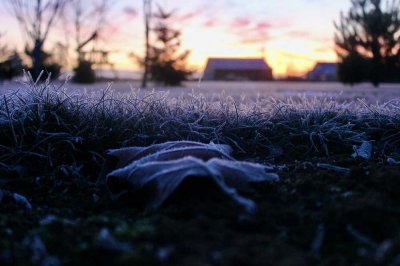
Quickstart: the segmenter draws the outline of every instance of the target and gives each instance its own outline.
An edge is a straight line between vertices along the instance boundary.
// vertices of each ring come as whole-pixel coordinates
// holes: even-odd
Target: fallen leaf
[[[106,175],[106,184],[113,197],[118,198],[121,194],[129,193],[136,195],[138,191],[149,189],[154,192],[145,204],[147,208],[154,209],[159,207],[174,193],[184,180],[191,180],[195,178],[205,178],[213,181],[221,191],[244,208],[248,213],[255,210],[255,203],[250,199],[242,196],[238,192],[251,190],[250,184],[256,182],[275,182],[279,180],[278,174],[273,173],[274,167],[260,164],[234,160],[230,155],[233,150],[227,145],[211,144],[205,144],[194,142],[166,142],[168,143],[153,145],[156,147],[135,147],[109,151],[108,154],[116,159],[115,165],[117,168]]]
[[[372,152],[372,144],[368,141],[364,141],[359,147],[355,146],[353,146],[354,153],[352,155],[353,158],[362,158],[366,160],[370,160]]]
[[[30,210],[32,209],[32,205],[30,203],[27,199],[27,198],[19,194],[11,192],[6,190],[0,189],[0,203],[7,202],[12,202],[19,205],[24,207],[25,209]]]

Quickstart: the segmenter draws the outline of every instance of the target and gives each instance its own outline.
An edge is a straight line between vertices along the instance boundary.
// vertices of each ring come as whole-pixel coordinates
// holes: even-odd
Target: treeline
[[[73,50],[75,55],[72,64],[74,72],[73,81],[79,83],[92,83],[96,81],[95,69],[102,66],[113,67],[108,58],[110,52],[98,46],[98,40],[105,35],[109,14],[112,9],[112,0],[4,0],[3,5],[13,14],[22,30],[25,48],[23,53],[19,53],[5,45],[0,34],[0,80],[10,79],[21,74],[22,69],[29,70],[34,80],[52,78],[58,78],[61,68],[71,64],[68,44],[64,44],[60,41],[49,51],[45,47],[51,33],[57,29],[56,22],[69,25],[68,34],[73,36]],[[166,85],[178,85],[193,72],[187,68],[187,58],[190,51],[181,51],[180,31],[172,28],[171,23],[174,13],[165,11],[162,7],[158,7],[156,12],[152,13],[152,4],[150,0],[144,0],[144,5],[148,7],[146,17],[146,55],[142,57],[134,53],[127,55],[133,57],[144,70],[143,81],[145,87],[148,79]]]

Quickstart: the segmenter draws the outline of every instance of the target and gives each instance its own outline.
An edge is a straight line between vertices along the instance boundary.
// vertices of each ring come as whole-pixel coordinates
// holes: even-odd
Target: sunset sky
[[[192,51],[188,64],[202,71],[208,57],[264,57],[277,76],[292,75],[302,75],[314,65],[316,61],[336,61],[336,56],[334,51],[333,36],[334,32],[333,21],[338,19],[341,10],[346,11],[350,5],[350,0],[246,0],[191,0],[184,3],[180,0],[160,0],[155,2],[168,9],[176,9],[176,15],[173,23],[175,28],[182,30],[182,43],[183,47]],[[142,0],[115,0],[111,10],[108,16],[109,24],[102,33],[102,41],[107,49],[113,51],[111,59],[118,69],[129,69],[134,70],[138,68],[132,59],[127,56],[131,51],[137,54],[143,54],[143,23]],[[22,48],[22,37],[15,19],[1,6],[0,31],[6,34],[4,39],[8,42],[14,44],[8,46]],[[72,37],[65,33],[66,25],[58,23],[57,28],[51,32],[51,37],[46,46],[49,50],[56,41],[67,42],[72,42]]]

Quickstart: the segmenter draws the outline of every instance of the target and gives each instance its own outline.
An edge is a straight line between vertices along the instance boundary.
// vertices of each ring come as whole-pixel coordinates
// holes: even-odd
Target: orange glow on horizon
[[[274,77],[278,78],[288,76],[302,76],[312,69],[317,62],[336,62],[336,55],[333,48],[333,42],[331,41],[326,45],[323,43],[310,40],[299,39],[298,36],[286,36],[282,38],[270,40],[265,42],[264,49],[260,49],[261,45],[257,43],[241,43],[232,34],[216,29],[209,30],[201,28],[194,30],[187,30],[182,32],[182,49],[190,49],[191,53],[188,59],[188,64],[190,68],[200,73],[204,70],[208,58],[213,57],[234,57],[236,58],[263,57],[273,70]],[[110,59],[115,65],[116,69],[133,70],[140,70],[136,62],[128,55],[130,51],[142,51],[144,48],[140,46],[135,49],[126,46],[122,52],[119,46],[119,53],[111,54]],[[111,46],[111,50],[118,47]]]
[[[310,54],[314,59],[310,59],[305,56],[305,54],[299,53],[290,53],[283,50],[278,51],[272,50],[270,52],[266,51],[265,61],[269,64],[273,71],[275,77],[296,76],[302,76],[312,69],[317,62],[336,62],[336,57],[333,51],[332,52],[322,56],[318,53]],[[235,57],[240,58],[259,57],[263,57],[258,51],[242,53],[237,53],[225,50],[220,53],[215,53],[203,56],[195,54],[190,56],[188,62],[189,67],[197,72],[202,72],[204,69],[208,58],[213,57]],[[125,53],[115,53],[110,56],[110,61],[114,63],[116,69],[125,70],[132,70],[137,71],[141,69],[139,67],[132,58],[128,56],[128,52]]]

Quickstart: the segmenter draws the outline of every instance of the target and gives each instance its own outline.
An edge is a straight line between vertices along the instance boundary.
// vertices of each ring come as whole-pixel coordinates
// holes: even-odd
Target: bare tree
[[[82,0],[71,0],[72,11],[72,15],[74,23],[75,38],[76,46],[76,50],[78,54],[78,59],[80,59],[82,55],[83,48],[93,41],[99,36],[100,32],[104,27],[106,23],[106,17],[111,8],[112,1],[108,0],[99,0],[85,1],[85,5]]]
[[[74,28],[75,48],[77,55],[77,66],[75,69],[75,73],[74,80],[78,82],[95,82],[95,75],[92,66],[94,64],[93,59],[94,49],[90,54],[87,50],[88,45],[95,43],[100,37],[102,32],[106,27],[108,23],[107,20],[107,14],[110,12],[113,1],[111,0],[92,0],[88,1],[72,0],[68,14],[67,21],[74,21]],[[89,59],[86,55],[89,54]]]
[[[145,55],[143,64],[144,66],[144,71],[142,81],[142,86],[143,88],[147,87],[148,76],[149,70],[149,55],[150,45],[149,41],[150,29],[150,23],[152,12],[152,8],[151,0],[143,0],[144,21],[145,29]]]
[[[37,78],[39,75],[43,66],[43,47],[49,35],[49,33],[55,22],[69,0],[5,0],[5,4],[9,7],[17,20],[25,37],[26,43],[26,49],[31,52],[33,67],[33,77]]]
[[[85,37],[85,41],[82,41],[82,27],[89,14],[88,12],[84,10],[82,1],[78,0],[73,0],[72,3],[72,11],[74,19],[75,43],[76,41],[76,50],[78,54],[78,60],[81,60],[82,54],[82,50],[84,47],[86,45],[97,37],[97,29],[94,29],[89,36]]]

